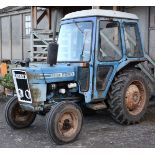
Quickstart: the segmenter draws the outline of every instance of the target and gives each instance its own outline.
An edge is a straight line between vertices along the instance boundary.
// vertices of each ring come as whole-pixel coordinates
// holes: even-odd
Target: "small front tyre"
[[[47,117],[47,130],[51,139],[57,144],[65,144],[74,141],[78,136],[81,130],[82,126],[83,118],[82,113],[80,107],[76,104],[72,102],[70,102],[64,101],[66,102],[61,102],[53,106],[50,111]]]
[[[22,108],[21,108],[17,98],[15,95],[14,97],[13,97],[6,103],[5,112],[5,118],[8,125],[14,129],[20,129],[28,127],[33,123],[36,117],[36,114],[34,112],[22,110]]]

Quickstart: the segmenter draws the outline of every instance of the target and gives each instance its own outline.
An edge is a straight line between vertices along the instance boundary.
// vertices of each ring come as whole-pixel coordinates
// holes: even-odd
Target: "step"
[[[91,103],[88,105],[86,106],[89,108],[95,110],[99,110],[107,108],[107,104],[106,106],[105,102],[98,102],[96,103]]]

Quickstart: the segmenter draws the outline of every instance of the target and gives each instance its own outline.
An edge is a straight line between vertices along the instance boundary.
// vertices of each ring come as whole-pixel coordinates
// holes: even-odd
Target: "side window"
[[[125,38],[126,52],[128,57],[139,57],[143,56],[143,54],[141,44],[140,38],[137,25],[136,23],[125,23],[124,34],[125,34]]]
[[[100,21],[99,38],[99,42],[98,59],[100,61],[109,61],[120,60],[122,56],[121,42],[120,29],[119,23],[114,21],[113,22],[107,21]]]

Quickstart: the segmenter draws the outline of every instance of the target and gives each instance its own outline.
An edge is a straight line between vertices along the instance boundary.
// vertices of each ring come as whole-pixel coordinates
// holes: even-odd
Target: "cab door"
[[[96,40],[97,40],[96,47],[95,57],[94,68],[94,89],[93,98],[94,100],[99,99],[105,98],[106,96],[112,81],[114,77],[118,66],[121,62],[123,60],[122,53],[123,52],[122,47],[122,35],[121,20],[108,20],[102,19],[98,21],[98,32]]]

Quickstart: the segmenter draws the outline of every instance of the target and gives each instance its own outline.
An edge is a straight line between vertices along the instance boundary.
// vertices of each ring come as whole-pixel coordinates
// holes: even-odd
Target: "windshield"
[[[58,50],[58,56],[57,61],[70,61],[68,62],[77,61],[88,61],[90,60],[91,46],[92,27],[92,22],[81,22],[77,23],[73,23],[67,24],[62,25],[60,30],[58,42],[59,47]]]

